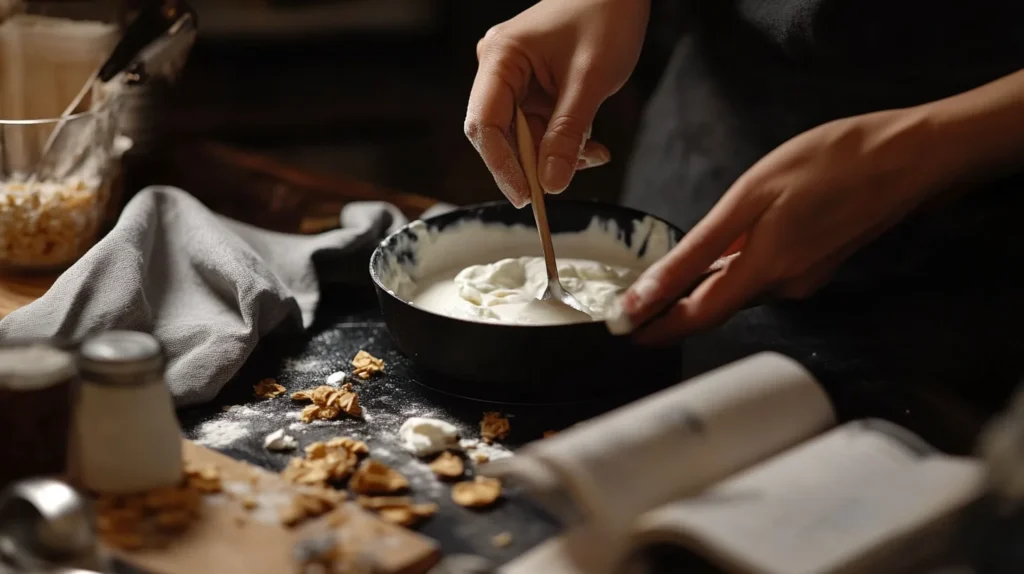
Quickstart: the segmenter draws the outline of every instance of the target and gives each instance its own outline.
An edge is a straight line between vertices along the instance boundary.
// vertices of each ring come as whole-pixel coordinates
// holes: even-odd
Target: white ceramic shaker
[[[72,439],[74,479],[90,491],[115,494],[139,492],[179,483],[183,475],[181,433],[170,394],[164,382],[164,357],[161,346],[155,338],[145,333],[128,331],[109,331],[87,339],[82,345],[79,357],[80,387],[75,405]]]

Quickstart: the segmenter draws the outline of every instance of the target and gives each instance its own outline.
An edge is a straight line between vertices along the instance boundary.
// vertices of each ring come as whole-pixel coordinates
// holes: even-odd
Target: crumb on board
[[[343,412],[351,416],[357,417],[362,415],[362,409],[359,403],[358,396],[351,384],[345,384],[338,388],[323,385],[307,391],[297,391],[291,395],[291,399],[297,401],[309,401],[313,403],[302,410],[300,417],[302,421],[308,423],[314,420],[332,420],[336,418]]]
[[[511,533],[507,532],[502,532],[492,537],[491,541],[493,546],[497,548],[504,548],[509,546],[513,542],[513,537]]]
[[[414,525],[422,519],[432,516],[439,510],[438,505],[433,503],[415,503],[408,497],[377,497],[359,496],[358,503],[364,509],[377,513],[380,518],[391,523],[407,527]]]
[[[366,459],[353,475],[349,483],[350,488],[358,494],[370,495],[379,494],[392,494],[404,491],[409,488],[409,481],[405,476],[380,461],[373,459]]]
[[[125,550],[136,550],[164,546],[170,537],[185,531],[201,515],[202,495],[221,492],[222,488],[219,470],[211,465],[203,468],[187,468],[180,484],[128,495],[100,495],[96,501],[96,527],[101,540],[107,545]]]
[[[256,397],[263,399],[269,399],[278,397],[285,393],[287,389],[271,378],[267,378],[258,382],[254,387],[254,393]]]
[[[500,413],[496,412],[485,412],[480,423],[481,437],[485,443],[490,444],[495,440],[504,440],[508,435],[510,431],[510,424],[508,418],[502,417]]]
[[[465,467],[462,458],[448,451],[444,451],[428,465],[437,477],[451,479],[462,477],[465,471]]]
[[[451,496],[455,503],[468,508],[482,508],[493,504],[501,495],[502,489],[500,480],[477,475],[473,480],[460,482],[453,485]]]
[[[350,362],[354,368],[352,375],[364,380],[368,379],[373,375],[382,372],[384,368],[384,364],[383,360],[373,356],[364,350],[360,350]]]

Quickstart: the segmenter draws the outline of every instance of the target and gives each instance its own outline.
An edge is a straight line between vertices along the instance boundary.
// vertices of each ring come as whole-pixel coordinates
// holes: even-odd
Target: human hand
[[[512,130],[516,103],[522,108],[537,139],[539,180],[546,193],[560,193],[568,186],[576,170],[604,164],[611,159],[607,148],[589,139],[592,122],[600,105],[623,86],[636,64],[643,41],[649,12],[649,0],[542,0],[515,17],[491,29],[477,45],[478,69],[471,92],[465,122],[465,132],[491,172],[499,188],[517,208],[528,205],[530,195],[528,184],[519,162]]]
[[[897,222],[922,202],[942,183],[943,177],[927,153],[932,127],[922,110],[913,108],[852,117],[827,123],[797,136],[770,152],[739,178],[714,207],[666,256],[647,269],[620,299],[621,315],[609,321],[609,330],[621,334],[650,321],[634,336],[640,343],[663,343],[722,322],[754,297],[766,293],[791,298],[807,297],[827,281],[842,261]],[[675,301],[706,269],[724,255],[732,255],[722,267],[681,300]],[[651,318],[667,309],[661,317]]]

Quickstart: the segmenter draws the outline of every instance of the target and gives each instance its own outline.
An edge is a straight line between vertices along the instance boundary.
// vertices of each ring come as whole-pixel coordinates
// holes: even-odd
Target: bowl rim
[[[545,324],[513,324],[471,320],[442,314],[419,307],[414,304],[399,297],[384,285],[374,268],[374,262],[383,255],[383,247],[395,237],[404,232],[416,222],[427,223],[435,219],[459,213],[467,214],[473,210],[502,207],[517,209],[510,202],[503,200],[490,201],[465,205],[425,218],[413,219],[385,237],[378,243],[371,255],[368,266],[370,276],[378,292],[382,292],[411,309],[448,320],[474,325],[495,328],[532,329],[574,329],[599,327],[604,328],[604,321],[593,321],[585,323]],[[687,233],[676,225],[659,216],[626,206],[593,200],[576,199],[549,198],[549,204],[574,205],[588,207],[598,206],[603,209],[613,209],[641,219],[649,217],[660,221],[676,232],[682,237]]]

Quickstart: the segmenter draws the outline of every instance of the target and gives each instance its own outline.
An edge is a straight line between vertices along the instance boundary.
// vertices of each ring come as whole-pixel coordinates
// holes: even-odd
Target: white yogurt
[[[612,312],[617,296],[631,284],[638,273],[633,269],[582,259],[558,259],[558,273],[562,286],[573,295],[591,312],[590,316],[555,300],[541,301],[537,299],[547,283],[544,260],[539,257],[505,258],[490,264],[468,266],[460,271],[451,271],[426,279],[423,288],[413,297],[412,302],[423,309],[458,318],[506,323],[542,325],[578,323],[604,319]]]
[[[536,228],[468,220],[437,230],[420,221],[412,223],[407,231],[396,238],[389,254],[377,270],[382,285],[394,295],[430,312],[475,321],[532,325],[577,323],[604,319],[613,314],[617,295],[624,291],[642,271],[668,252],[675,243],[674,231],[665,223],[652,217],[638,219],[624,226],[595,216],[587,227],[579,231],[553,234],[561,284],[592,312],[593,318],[555,301],[536,300],[546,280]]]

